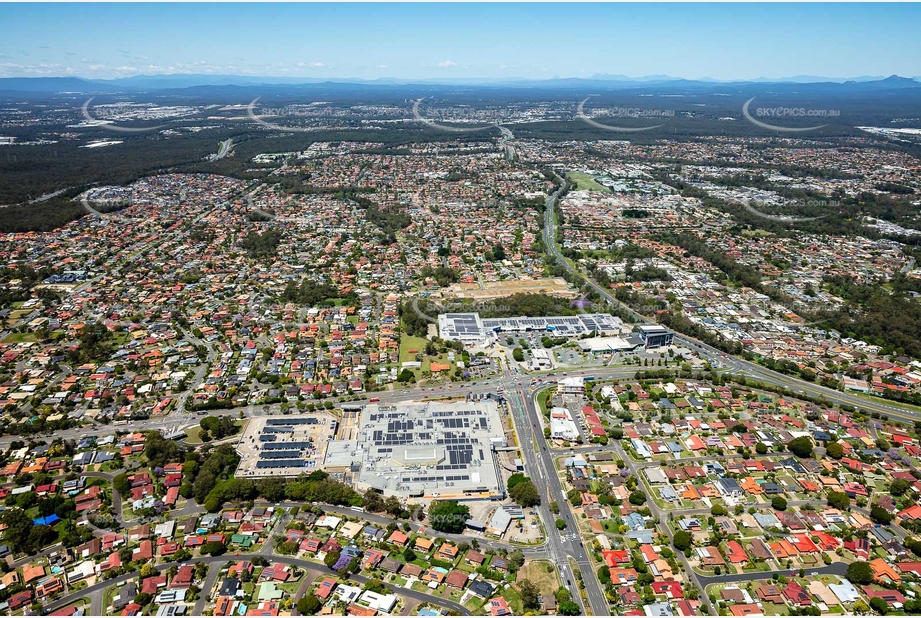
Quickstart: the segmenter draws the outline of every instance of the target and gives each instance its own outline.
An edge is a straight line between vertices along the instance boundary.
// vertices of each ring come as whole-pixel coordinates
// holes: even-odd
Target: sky
[[[222,74],[329,78],[513,78],[589,77],[597,74],[722,79],[780,78],[807,75],[837,78],[887,75],[921,76],[921,4],[480,4],[41,4],[4,4],[0,4],[0,77],[77,76],[87,78],[111,78],[145,74]]]

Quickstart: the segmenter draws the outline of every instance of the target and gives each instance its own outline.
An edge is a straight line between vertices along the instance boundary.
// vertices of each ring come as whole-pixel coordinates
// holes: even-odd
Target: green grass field
[[[415,354],[423,352],[427,343],[427,339],[408,335],[402,335],[400,341],[399,359],[401,363],[415,360]]]
[[[607,193],[611,193],[611,191],[605,187],[597,183],[592,175],[580,172],[567,172],[565,175],[566,179],[575,184],[575,190],[584,190]]]
[[[38,340],[35,335],[31,333],[12,333],[3,340],[4,343],[11,343],[34,342]]]
[[[911,404],[901,402],[858,392],[849,391],[849,393],[871,402],[884,405],[888,405],[909,411],[916,412],[921,412],[921,407],[915,406]]]

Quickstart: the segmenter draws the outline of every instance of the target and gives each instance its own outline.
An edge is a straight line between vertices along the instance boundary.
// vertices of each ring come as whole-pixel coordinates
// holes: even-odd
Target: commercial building
[[[575,440],[579,438],[580,434],[569,410],[562,407],[552,407],[550,417],[550,434],[552,439]]]
[[[329,441],[324,462],[324,469],[350,473],[356,487],[361,491],[371,488],[406,498],[416,497],[465,499],[502,498],[505,494],[495,450],[506,447],[498,405],[495,401],[487,399],[479,401],[404,403],[392,405],[370,404],[362,409],[357,426],[355,439]]]
[[[646,349],[655,348],[672,345],[674,334],[663,326],[655,325],[644,325],[637,328]]]
[[[585,379],[581,376],[574,376],[572,377],[563,378],[558,381],[558,393],[561,395],[569,395],[584,396]]]
[[[638,347],[644,345],[644,341],[634,334],[626,338],[620,337],[594,337],[580,340],[578,343],[581,350],[594,355],[602,355],[635,350]]]
[[[535,332],[545,333],[549,336],[573,338],[591,334],[615,336],[629,332],[629,327],[625,327],[621,319],[610,314],[583,314],[572,316],[490,318],[481,318],[478,313],[450,313],[438,315],[439,335],[442,339],[460,341],[467,345],[476,345],[487,344],[504,334],[517,334]]]

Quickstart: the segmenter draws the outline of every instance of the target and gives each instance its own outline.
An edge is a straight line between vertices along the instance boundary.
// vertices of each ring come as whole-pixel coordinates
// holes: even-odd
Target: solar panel
[[[293,425],[300,425],[305,424],[309,425],[318,424],[318,419],[312,417],[306,418],[301,418],[293,417],[295,418],[275,419],[266,419],[266,426]]]
[[[295,468],[304,467],[307,465],[307,461],[303,459],[282,459],[264,460],[260,459],[256,464],[256,469],[277,468]]]
[[[296,458],[300,456],[301,452],[298,450],[271,450],[269,451],[263,452],[259,455],[261,459],[277,459]]]
[[[293,442],[277,442],[263,445],[263,450],[273,450],[296,449],[304,449],[313,447],[312,443],[304,441],[299,441]]]

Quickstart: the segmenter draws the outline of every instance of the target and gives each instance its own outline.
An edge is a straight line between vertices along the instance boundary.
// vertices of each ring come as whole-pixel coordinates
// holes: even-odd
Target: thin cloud
[[[452,68],[457,67],[456,63],[450,60],[446,60],[438,63],[438,67],[443,68]]]

